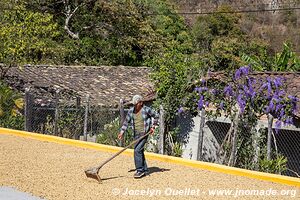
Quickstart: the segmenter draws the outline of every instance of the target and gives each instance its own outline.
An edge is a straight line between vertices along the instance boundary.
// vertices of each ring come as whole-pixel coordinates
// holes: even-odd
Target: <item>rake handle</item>
[[[134,144],[138,142],[143,139],[151,133],[149,132],[139,138],[135,140],[121,150],[115,154],[111,157],[106,160],[97,167],[96,166],[97,172],[97,174],[100,169],[102,167],[107,163],[111,161],[113,159],[119,155]]]

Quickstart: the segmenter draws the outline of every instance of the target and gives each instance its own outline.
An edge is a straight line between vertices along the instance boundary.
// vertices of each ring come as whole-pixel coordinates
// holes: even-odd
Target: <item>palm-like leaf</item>
[[[18,109],[22,109],[24,106],[24,102],[23,98],[19,98],[14,101],[15,105]]]
[[[11,115],[17,112],[13,112],[13,110],[15,110],[22,109],[24,104],[22,98],[20,98],[20,95],[16,93],[12,90],[5,84],[4,83],[0,83],[0,117],[3,117]]]
[[[292,50],[289,44],[284,44],[284,48],[283,48],[282,52],[279,53],[275,55],[274,65],[275,64],[272,69],[275,71],[295,71],[299,70],[300,62],[299,58],[297,56]]]
[[[289,44],[284,44],[284,48],[283,48],[282,52],[278,53],[272,58],[270,58],[266,60],[266,58],[260,58],[256,56],[250,56],[245,54],[241,54],[241,59],[248,64],[250,64],[254,70],[259,71],[269,70],[276,71],[299,71],[300,69],[300,60],[298,56],[293,52]]]
[[[252,56],[252,57],[243,53],[241,55],[241,59],[248,64],[250,64],[251,65],[253,70],[260,71],[266,70],[265,69],[262,64],[261,60],[257,57],[256,56]]]

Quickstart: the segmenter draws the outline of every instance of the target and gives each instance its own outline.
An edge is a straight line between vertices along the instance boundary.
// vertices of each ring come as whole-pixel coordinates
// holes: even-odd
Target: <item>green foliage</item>
[[[117,137],[116,137],[119,132],[119,118],[116,118],[116,119],[107,124],[104,125],[104,130],[100,132],[97,136],[96,142],[101,144],[114,145],[114,146],[118,144]]]
[[[189,84],[189,80],[192,80],[192,77],[197,76],[197,73],[200,73],[201,71],[195,73],[194,69],[197,68],[199,69],[199,63],[193,59],[190,55],[184,54],[176,50],[171,50],[161,55],[154,58],[152,63],[150,63],[154,69],[154,71],[151,76],[154,82],[157,89],[157,93],[158,97],[156,101],[157,106],[162,104],[166,113],[165,119],[168,125],[170,125],[174,119],[176,115],[183,98],[186,96],[187,90],[187,84]]]
[[[181,157],[183,152],[182,145],[178,140],[177,142],[178,136],[178,134],[180,130],[177,126],[176,128],[175,128],[167,133],[166,140],[166,145],[165,149],[167,154],[170,155],[177,157]]]
[[[290,44],[284,42],[282,51],[276,54],[272,57],[267,55],[266,52],[264,54],[249,56],[251,55],[243,54],[241,55],[241,59],[246,63],[251,65],[254,70],[261,71],[266,71],[264,70],[271,71],[299,71],[300,69],[300,60],[299,56],[297,56],[295,52],[293,52]]]
[[[59,114],[57,122],[57,135],[66,138],[78,138],[83,132],[83,123],[84,119],[83,116],[84,110],[82,109],[76,109],[60,105],[59,108]],[[38,124],[36,129],[33,131],[37,132],[52,135],[56,134],[55,133],[55,126],[54,115],[47,115],[44,123]]]
[[[14,65],[26,63],[53,63],[62,56],[63,49],[57,41],[59,39],[60,33],[58,30],[58,25],[53,21],[53,17],[49,14],[44,14],[27,10],[21,4],[12,8],[15,10],[5,10],[1,16],[0,14],[0,63],[3,63],[7,65]]]
[[[120,129],[120,121],[119,117],[118,117],[109,123],[104,125],[104,128],[97,136],[96,142],[102,144],[112,145],[117,146],[121,146],[121,140],[120,142],[117,138],[117,134],[119,133]],[[124,135],[124,142],[123,146],[126,146],[130,144],[133,140],[133,131],[130,129],[128,129]]]
[[[240,15],[236,14],[218,13],[217,13],[205,16],[199,16],[193,28],[193,32],[192,32],[194,36],[196,47],[200,48],[204,48],[204,50],[210,51],[212,47],[212,42],[213,42],[215,38],[221,37],[234,36],[242,35],[242,33],[239,27],[238,22]],[[217,12],[230,12],[234,10],[230,7],[226,6],[222,6],[218,8]]]
[[[10,89],[5,83],[1,82],[0,83],[0,125],[1,127],[12,128],[22,130],[24,127],[24,117],[20,112],[23,108],[24,103],[23,102],[23,98],[22,100],[21,95]]]
[[[73,138],[79,136],[82,132],[83,134],[83,128],[84,118],[82,117],[84,112],[83,109],[79,110],[72,111],[66,110],[62,110],[60,113],[59,119],[58,122],[58,129],[59,135],[60,135],[66,138]]]
[[[172,155],[176,157],[181,157],[183,152],[182,146],[179,142],[175,142],[173,148],[173,154]]]
[[[296,55],[285,49],[281,55],[277,55],[272,64],[268,61],[268,42],[248,36],[242,29],[240,23],[245,16],[234,13],[226,13],[234,10],[228,6],[219,6],[218,13],[207,15],[201,15],[193,27],[191,33],[185,22],[183,17],[176,14],[176,7],[170,1],[160,0],[126,0],[104,1],[97,0],[91,1],[64,1],[46,0],[42,2],[35,0],[22,0],[17,2],[4,0],[0,6],[12,9],[10,10],[1,10],[0,21],[0,62],[10,65],[28,63],[49,64],[120,65],[127,65],[136,66],[147,65],[166,51],[174,50],[191,55],[195,52],[199,60],[203,63],[202,67],[213,70],[234,69],[250,61],[255,65],[257,70],[273,70],[282,71],[286,69],[295,71],[299,70],[298,59]],[[67,7],[72,12],[77,8],[69,21],[68,28],[74,33],[78,33],[80,39],[76,40],[70,37],[65,29]],[[259,58],[258,64],[255,63],[255,58]]]
[[[176,14],[174,6],[169,1],[161,0],[126,0],[104,1],[97,0],[93,1],[60,1],[46,0],[42,4],[38,1],[31,1],[23,0],[27,11],[44,13],[46,11],[54,16],[53,18],[59,27],[61,43],[65,50],[61,58],[55,60],[66,64],[103,65],[123,65],[138,66],[145,65],[147,62],[160,53],[166,48],[173,48],[174,44],[186,44],[180,46],[182,50],[190,51],[192,46],[189,42],[189,34],[183,18]],[[63,13],[67,12],[65,7],[69,7],[71,12],[78,8],[69,21],[68,28],[74,33],[78,33],[80,39],[76,40],[72,39],[64,29],[66,17]]]
[[[242,17],[242,15],[235,13],[225,13],[227,12],[231,12],[234,10],[230,7],[225,5],[218,8],[217,13],[205,16],[200,16],[193,27],[192,32],[195,48],[196,48],[200,58],[204,61],[204,65],[206,69],[216,70],[231,70],[235,69],[244,64],[240,57],[241,53],[247,53],[251,55],[254,54],[254,55],[264,53],[264,51],[268,45],[264,42],[256,38],[252,38],[246,35],[242,30],[239,22]]]
[[[45,123],[41,124],[38,125],[36,130],[33,131],[35,132],[41,133],[45,134],[54,135],[54,126],[53,119],[51,115],[47,115],[46,118]]]
[[[300,69],[300,60],[298,56],[293,52],[292,53],[291,45],[287,44],[285,44],[284,43],[282,52],[276,54],[274,58],[274,63],[271,70],[274,71],[299,71]]]
[[[253,129],[252,131],[251,128],[256,125],[254,124],[246,124],[245,122],[241,122],[239,125],[238,138],[237,149],[237,158],[235,166],[241,168],[254,170],[256,168],[256,164],[253,160],[255,153],[256,150],[253,145],[255,139],[257,140],[258,144],[258,148],[265,146],[263,142],[262,138],[255,138],[254,135],[256,134]]]
[[[281,174],[287,170],[287,158],[282,155],[277,155],[276,158],[269,160],[266,158],[260,160],[259,163],[259,171],[261,171],[271,173]]]
[[[256,170],[264,172],[271,173],[281,174],[287,170],[287,158],[281,154],[273,153],[273,158],[269,160],[267,158],[267,150],[266,141],[267,129],[260,129],[260,138],[255,138],[256,133],[248,124],[248,128],[246,127],[240,126],[240,130],[238,136],[238,147],[237,156],[236,167],[244,168],[245,169]],[[257,147],[259,152],[257,159],[257,163],[254,162],[255,152],[257,149],[254,149],[254,142],[257,142]]]

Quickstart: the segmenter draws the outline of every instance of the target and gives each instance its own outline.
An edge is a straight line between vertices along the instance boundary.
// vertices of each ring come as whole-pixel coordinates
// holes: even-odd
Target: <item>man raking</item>
[[[129,127],[133,128],[134,139],[137,139],[149,132],[153,134],[158,121],[158,114],[154,110],[149,107],[144,105],[143,98],[139,95],[134,95],[132,101],[133,105],[128,112],[125,120],[118,135],[118,139],[122,139],[124,134]],[[147,141],[148,137],[147,135],[146,137],[137,142],[134,147],[134,161],[136,169],[136,173],[134,174],[134,178],[140,178],[147,174],[148,170],[145,158],[144,151],[144,147]]]

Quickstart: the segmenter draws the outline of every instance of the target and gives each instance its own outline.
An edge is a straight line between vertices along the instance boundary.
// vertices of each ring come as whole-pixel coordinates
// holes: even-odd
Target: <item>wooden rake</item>
[[[88,178],[92,178],[96,180],[100,183],[101,183],[101,177],[99,175],[99,170],[106,164],[112,160],[123,152],[127,149],[133,145],[137,143],[143,139],[151,133],[149,131],[148,133],[135,140],[118,152],[111,157],[106,160],[99,165],[95,167],[90,168],[86,170],[85,169],[85,173]]]

